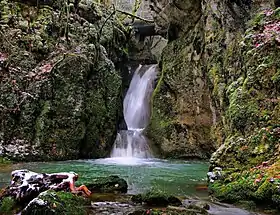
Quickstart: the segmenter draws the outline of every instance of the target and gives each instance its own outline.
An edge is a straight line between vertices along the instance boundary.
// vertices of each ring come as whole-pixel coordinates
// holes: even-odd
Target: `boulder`
[[[130,212],[135,210],[135,206],[127,203],[116,202],[112,202],[105,201],[103,202],[92,202],[91,206],[92,206],[93,213],[91,214],[106,214],[111,215],[115,214],[118,215],[125,214],[129,214]]]
[[[68,172],[70,173],[65,172],[48,174],[44,173],[36,173],[25,169],[21,170],[16,170],[11,173],[12,179],[10,184],[3,192],[0,196],[0,200],[6,197],[10,197],[14,199],[21,204],[25,204],[31,201],[41,193],[47,190],[76,192],[83,191],[88,195],[90,195],[90,193],[84,185],[77,188],[75,186],[75,182],[78,178],[77,174],[73,172]]]
[[[112,175],[113,176],[104,177],[100,177],[89,183],[86,183],[87,188],[92,192],[109,193],[126,193],[128,188],[127,182],[123,179],[118,176]]]
[[[167,195],[166,193],[160,191],[156,191],[152,190],[153,191],[149,191],[143,194],[139,194],[132,196],[132,198],[131,200],[136,203],[142,203],[142,202],[149,206],[166,206],[168,205],[179,206],[182,204],[180,200],[176,197],[171,195]]]
[[[196,27],[189,30],[188,34],[194,36],[190,37],[181,37],[167,44],[163,51],[160,65],[162,65],[159,74],[160,78],[154,91],[153,96],[151,121],[147,129],[147,135],[153,141],[155,145],[159,149],[161,157],[165,157],[190,159],[207,159],[215,149],[214,143],[211,139],[210,131],[214,120],[214,115],[211,104],[210,92],[207,85],[207,81],[203,73],[201,61],[203,57],[203,34],[201,30],[203,27],[203,22],[201,21],[196,24]]]
[[[207,173],[208,180],[211,182],[215,182],[213,181],[218,180],[222,178],[222,168],[218,167],[215,167],[213,170],[213,171]]]
[[[23,210],[21,213],[23,215],[34,215],[41,214],[58,215],[62,214],[73,215],[85,215],[87,214],[87,210],[90,206],[90,201],[82,197],[74,195],[70,193],[66,192],[57,192],[49,190],[49,191],[42,192],[39,196],[35,198],[31,201],[28,204]]]
[[[203,209],[208,210],[210,209],[210,205],[209,202],[207,202],[200,200],[187,199],[182,202],[184,206],[188,208],[197,207]]]

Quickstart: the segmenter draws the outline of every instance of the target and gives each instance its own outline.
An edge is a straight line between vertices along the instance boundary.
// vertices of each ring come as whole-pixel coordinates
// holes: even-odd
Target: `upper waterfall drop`
[[[128,130],[143,129],[148,125],[150,117],[150,100],[154,87],[154,81],[157,75],[156,70],[157,65],[140,65],[135,72],[124,100],[124,116],[128,129]]]
[[[146,128],[149,122],[151,109],[150,104],[151,97],[154,89],[155,84],[155,80],[157,76],[157,63],[152,65],[139,65],[139,66],[134,73],[129,88],[127,92],[123,103],[124,109],[124,118],[127,125],[128,130],[123,130],[119,132],[115,141],[111,155],[111,157],[129,157],[144,158],[148,158],[152,157],[150,149],[147,138],[143,135],[142,131]]]

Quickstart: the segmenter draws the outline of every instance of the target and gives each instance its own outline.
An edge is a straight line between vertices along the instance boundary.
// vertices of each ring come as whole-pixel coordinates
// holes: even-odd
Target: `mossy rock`
[[[86,215],[87,213],[87,207],[90,207],[90,201],[82,197],[74,195],[74,194],[66,192],[61,192],[48,191],[41,193],[38,197],[32,200],[24,209],[21,214],[24,215],[38,215],[42,214],[55,215],[67,214],[68,215]]]
[[[103,193],[126,193],[128,188],[127,182],[123,179],[118,176],[109,176],[107,177],[100,177],[94,180],[93,182],[89,183],[86,184],[87,188],[94,193],[94,192]]]
[[[253,201],[251,200],[243,201],[244,200],[237,202],[236,205],[241,208],[243,208],[250,211],[255,211],[257,208],[257,204]]]
[[[234,203],[247,199],[252,199],[254,192],[255,191],[253,186],[249,183],[237,181],[230,183],[219,182],[215,182],[209,185],[209,188],[210,192],[214,193],[215,197],[222,201],[225,201],[230,203]]]
[[[225,202],[232,203],[239,205],[250,210],[254,210],[257,205],[260,206],[279,208],[277,205],[279,200],[279,188],[277,188],[278,180],[270,182],[269,178],[273,178],[274,174],[278,174],[279,168],[274,166],[263,170],[255,170],[239,172],[228,173],[227,178],[222,180],[216,181],[213,183],[209,184],[209,189],[215,197],[221,201]],[[256,179],[260,179],[260,181],[256,181]]]
[[[188,36],[181,37],[168,43],[164,49],[162,55],[160,65],[161,69],[158,82],[152,97],[152,111],[150,123],[147,129],[147,136],[152,140],[154,144],[159,150],[158,156],[163,157],[187,159],[191,158],[208,159],[214,151],[214,145],[210,137],[210,129],[212,125],[212,115],[209,104],[209,93],[208,88],[205,83],[205,75],[202,74],[202,69],[197,62],[202,58],[203,40],[201,32],[202,22],[198,22],[196,27],[188,32]],[[196,52],[195,57],[189,53]]]
[[[198,208],[206,210],[209,210],[210,208],[210,207],[209,203],[205,202],[206,201],[196,200],[190,200],[192,201],[184,202],[185,207],[190,208]]]
[[[65,12],[65,3],[61,0],[49,3],[54,7],[46,7],[38,8],[34,5],[28,5],[16,2],[9,2],[5,0],[0,2],[0,31],[4,33],[0,39],[0,55],[5,57],[0,62],[1,71],[6,64],[3,80],[6,84],[0,87],[1,94],[0,99],[1,106],[0,117],[2,119],[0,139],[4,149],[4,156],[14,161],[65,160],[84,158],[95,158],[104,157],[108,155],[117,133],[117,122],[121,119],[122,105],[122,78],[115,65],[124,65],[123,61],[127,61],[123,50],[126,46],[127,37],[115,16],[110,16],[111,12],[109,7],[102,7],[94,2],[80,1],[76,8],[70,2]],[[27,32],[32,29],[37,29],[32,35]],[[22,93],[18,93],[13,89],[15,85]],[[30,20],[26,15],[30,12]]]
[[[274,206],[278,209],[280,209],[280,194],[275,194],[273,195],[272,196],[272,201]]]
[[[264,202],[271,203],[271,200],[273,195],[278,193],[278,190],[276,185],[271,183],[270,182],[266,180],[259,186],[257,190],[254,194],[255,197],[257,201],[264,203]]]
[[[146,205],[151,206],[165,206],[170,205],[179,206],[182,204],[180,200],[176,197],[165,193],[160,191],[156,191],[152,190],[153,191],[149,191],[143,194],[138,194],[133,196],[131,200],[136,203],[140,203],[144,202]]]

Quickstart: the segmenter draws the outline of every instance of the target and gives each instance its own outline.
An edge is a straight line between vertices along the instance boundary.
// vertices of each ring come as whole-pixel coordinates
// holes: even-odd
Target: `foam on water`
[[[111,165],[125,165],[129,166],[142,165],[149,165],[158,163],[161,162],[153,159],[147,159],[131,157],[114,157],[112,158],[107,158],[94,160],[94,163],[98,164]]]

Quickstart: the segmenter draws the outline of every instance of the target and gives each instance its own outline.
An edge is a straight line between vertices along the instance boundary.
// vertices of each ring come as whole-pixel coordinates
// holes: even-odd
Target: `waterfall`
[[[122,130],[118,132],[111,154],[111,157],[129,157],[144,158],[148,158],[152,157],[151,151],[148,142],[148,140],[143,133],[144,129],[145,129],[149,122],[150,116],[150,102],[151,96],[153,92],[155,79],[157,74],[157,65],[140,65],[139,66],[134,73],[128,90],[123,103],[124,109],[124,118],[127,125],[128,130]]]

